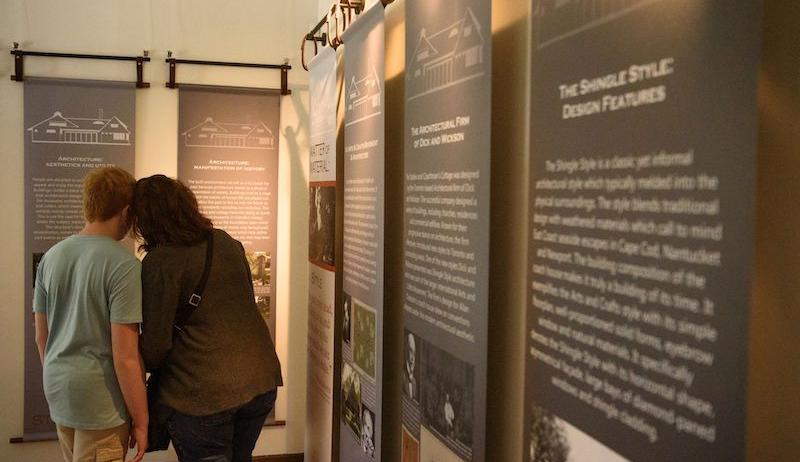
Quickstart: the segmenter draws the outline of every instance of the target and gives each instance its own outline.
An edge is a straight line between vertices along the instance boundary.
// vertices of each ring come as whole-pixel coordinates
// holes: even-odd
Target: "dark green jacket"
[[[189,298],[202,274],[206,250],[205,243],[189,247],[160,246],[148,252],[142,263],[143,321],[141,342],[143,358],[148,372],[161,368],[159,401],[185,414],[199,416],[217,413],[246,403],[256,396],[282,385],[281,369],[270,333],[255,303],[250,270],[241,244],[223,231],[215,229],[212,266],[200,306],[194,311],[173,343],[173,324],[177,307]]]

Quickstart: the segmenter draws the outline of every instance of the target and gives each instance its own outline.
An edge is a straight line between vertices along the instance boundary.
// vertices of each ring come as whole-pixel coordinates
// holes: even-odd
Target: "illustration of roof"
[[[120,128],[125,131],[128,131],[127,126],[115,116],[108,119],[100,117],[98,118],[70,118],[64,117],[60,111],[56,111],[52,116],[38,123],[27,129],[31,131],[44,124],[51,126],[59,126],[73,130],[102,131],[111,124],[118,124],[119,126],[112,129],[118,130]]]
[[[474,33],[477,38],[476,42],[483,44],[485,39],[482,34],[480,25],[471,9],[467,8],[464,17],[453,24],[434,34],[429,36],[425,29],[421,29],[419,41],[413,55],[417,62],[430,61],[437,59],[442,59],[454,54],[459,49],[462,39]]]
[[[598,0],[542,0],[536,3],[531,14],[538,23],[535,31],[537,42],[537,48],[542,48],[562,40],[595,28],[603,24],[617,20],[637,10],[665,0],[629,0],[618,2],[606,2]]]
[[[212,117],[207,117],[204,121],[185,131],[182,135],[186,135],[197,130],[204,132],[224,134],[245,137],[255,134],[262,136],[274,137],[273,133],[265,123],[260,121],[254,124],[224,123],[214,122]]]
[[[376,71],[373,66],[372,72],[360,80],[356,80],[355,76],[352,78],[349,89],[349,98],[353,101],[361,100],[370,96],[376,95],[381,93],[380,81]]]

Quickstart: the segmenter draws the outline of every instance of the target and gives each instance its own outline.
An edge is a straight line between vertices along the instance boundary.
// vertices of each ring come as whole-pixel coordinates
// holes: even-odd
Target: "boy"
[[[140,262],[117,242],[125,237],[130,228],[128,214],[136,180],[127,172],[115,166],[91,171],[84,180],[83,205],[86,223],[83,230],[53,246],[44,256],[37,269],[33,307],[35,320],[36,341],[43,367],[43,384],[52,419],[57,424],[58,438],[66,462],[103,461],[123,461],[128,445],[137,447],[136,462],[141,461],[147,446],[148,415],[143,370],[138,343],[139,324],[142,320]]]

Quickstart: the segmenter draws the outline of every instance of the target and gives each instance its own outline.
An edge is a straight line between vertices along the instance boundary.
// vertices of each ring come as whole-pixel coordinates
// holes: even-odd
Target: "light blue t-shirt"
[[[37,270],[33,307],[34,312],[47,313],[49,333],[43,363],[43,386],[53,421],[62,426],[86,430],[111,428],[125,423],[129,418],[114,368],[111,339],[111,323],[125,324],[142,322],[141,295],[141,264],[131,253],[110,237],[94,235],[74,235],[53,246],[43,257]]]

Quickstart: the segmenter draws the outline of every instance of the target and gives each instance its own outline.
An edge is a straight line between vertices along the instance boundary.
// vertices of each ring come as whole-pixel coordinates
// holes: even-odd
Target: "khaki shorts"
[[[123,462],[127,449],[129,437],[129,423],[120,426],[101,430],[80,430],[57,425],[58,438],[65,462]]]

